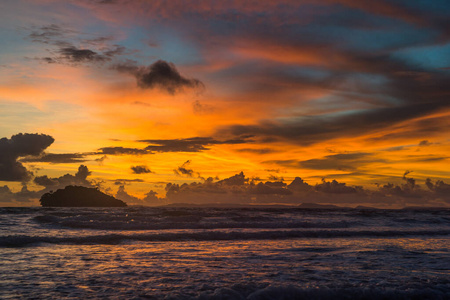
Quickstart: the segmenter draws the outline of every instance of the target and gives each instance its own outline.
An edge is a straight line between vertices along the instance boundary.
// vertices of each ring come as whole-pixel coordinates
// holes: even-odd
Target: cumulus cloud
[[[91,173],[88,168],[88,167],[84,165],[80,165],[77,172],[73,175],[69,174],[66,174],[62,176],[54,178],[50,178],[46,175],[41,176],[37,176],[33,179],[35,183],[45,187],[58,188],[63,188],[68,185],[77,185],[81,186],[92,187],[92,182],[86,178],[91,175]]]
[[[145,197],[141,200],[147,205],[161,205],[165,203],[164,199],[157,197],[157,193],[152,190],[149,191],[149,192],[145,194]]]
[[[153,173],[147,166],[143,165],[140,165],[136,166],[131,166],[131,169],[134,174],[140,174]]]
[[[90,187],[96,186],[94,181],[87,179],[91,174],[87,166],[80,165],[77,171],[74,175],[68,174],[58,177],[48,177],[47,175],[37,176],[34,179],[34,183],[45,188],[35,191],[29,191],[27,184],[23,183],[20,191],[16,192],[12,192],[8,186],[0,187],[0,202],[2,202],[6,205],[22,205],[26,204],[28,205],[33,204],[33,201],[37,201],[42,195],[53,190],[61,189],[69,185],[74,185]]]
[[[6,138],[0,139],[0,180],[5,181],[26,181],[30,179],[32,175],[32,172],[28,171],[22,163],[18,161],[18,157],[33,156],[40,156],[44,150],[51,145],[54,141],[53,137],[43,134],[36,134],[20,133],[16,135],[13,135],[10,139]]]
[[[176,68],[174,64],[162,60],[158,60],[147,67],[139,66],[130,61],[125,63],[115,65],[113,69],[123,73],[127,73],[132,75],[136,78],[138,86],[145,89],[148,88],[159,88],[166,91],[171,94],[181,91],[185,88],[201,88],[204,86],[202,82],[196,79],[190,79],[182,76]]]
[[[124,185],[120,185],[117,192],[114,197],[125,202],[129,205],[140,205],[142,204],[142,200],[136,197],[129,194],[125,191],[125,187]]]
[[[297,205],[301,203],[309,203],[332,204],[343,206],[352,206],[365,205],[377,207],[385,207],[398,208],[410,205],[439,206],[450,206],[450,201],[449,193],[450,185],[438,180],[434,183],[430,180],[426,180],[427,190],[422,189],[412,178],[405,177],[404,183],[399,185],[388,183],[373,190],[357,186],[348,185],[344,182],[339,182],[334,179],[330,181],[323,179],[321,183],[310,185],[298,176],[290,183],[279,181],[269,181],[256,183],[245,176],[243,171],[228,178],[215,181],[212,177],[200,182],[180,184],[170,183],[166,184],[166,202],[171,203],[186,203],[209,204],[216,203],[239,204],[255,204],[280,203]]]
[[[151,190],[147,193],[145,195],[142,199],[138,197],[129,194],[126,190],[124,185],[120,185],[115,196],[118,199],[124,201],[129,205],[141,205],[154,206],[161,205],[165,204],[165,199],[157,197],[157,193],[152,190]]]
[[[315,187],[316,190],[325,193],[337,194],[341,194],[356,193],[358,188],[347,186],[346,183],[340,183],[335,180],[333,180],[330,182],[323,179],[321,184],[317,184]]]

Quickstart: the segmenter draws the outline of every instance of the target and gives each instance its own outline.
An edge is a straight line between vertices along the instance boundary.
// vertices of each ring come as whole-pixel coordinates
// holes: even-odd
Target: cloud
[[[62,176],[53,178],[46,175],[40,176],[36,176],[33,182],[45,188],[35,191],[30,191],[25,183],[22,184],[22,189],[18,192],[12,192],[7,185],[0,187],[0,202],[2,202],[6,205],[23,205],[25,204],[30,205],[31,201],[36,201],[44,194],[53,190],[61,189],[69,185],[74,185],[90,187],[94,187],[94,181],[88,180],[88,178],[91,174],[87,166],[80,165],[75,175],[70,174],[66,174]]]
[[[96,52],[89,49],[80,49],[73,46],[69,46],[71,47],[66,47],[60,48],[58,52],[61,54],[61,58],[73,63],[88,62],[104,62],[110,59],[109,58],[109,57],[105,55],[101,55]]]
[[[279,152],[274,149],[268,148],[258,148],[260,149],[252,148],[243,148],[235,150],[238,152],[246,152],[261,155],[272,153],[274,153]]]
[[[373,154],[367,153],[346,153],[342,154],[329,155],[319,159],[312,159],[298,162],[302,168],[320,170],[326,170],[330,169],[339,170],[354,170],[361,166],[365,165],[369,163],[378,162],[384,162],[385,160],[374,158]]]
[[[433,144],[431,143],[427,140],[423,140],[417,145],[420,146],[428,146]]]
[[[80,165],[77,172],[73,175],[69,174],[66,174],[62,176],[54,178],[50,178],[46,175],[41,176],[37,176],[34,178],[34,182],[39,185],[49,188],[57,189],[62,188],[69,185],[77,185],[81,186],[92,187],[93,185],[91,181],[87,180],[87,177],[91,175],[91,173],[88,168],[88,167],[84,165]]]
[[[99,152],[96,154],[115,155],[136,155],[153,154],[149,151],[144,149],[131,148],[121,147],[104,147],[99,149],[98,148]]]
[[[129,194],[125,191],[125,187],[124,185],[120,185],[117,192],[115,195],[115,198],[124,201],[129,205],[142,205],[142,200],[136,197]]]
[[[23,185],[20,191],[15,193],[11,191],[9,187],[5,185],[4,187],[0,186],[0,202],[4,205],[9,205],[13,204],[18,205],[23,205],[25,204],[30,205],[31,201],[40,197],[41,194],[38,192],[28,190],[27,184],[23,184]]]
[[[26,181],[30,179],[33,173],[29,171],[18,160],[19,157],[32,156],[38,156],[42,154],[42,152],[54,142],[54,138],[48,135],[42,134],[36,134],[20,133],[12,136],[10,139],[4,138],[0,139],[0,181]]]
[[[196,79],[188,79],[180,74],[173,63],[169,63],[163,60],[159,60],[147,67],[137,66],[132,62],[128,62],[120,64],[117,64],[112,68],[120,72],[131,74],[136,78],[138,86],[144,89],[151,88],[159,88],[166,91],[170,94],[174,94],[181,91],[185,88],[201,88],[204,86],[202,82]]]
[[[333,180],[329,182],[324,179],[323,179],[321,184],[317,184],[315,187],[316,190],[324,193],[337,194],[341,194],[356,193],[357,189],[353,187],[347,186],[346,183],[340,183],[335,180]]]
[[[388,127],[413,118],[417,118],[426,115],[444,107],[446,104],[442,102],[430,103],[414,104],[396,107],[390,107],[370,109],[351,112],[344,114],[336,114],[296,117],[291,118],[287,121],[263,121],[255,125],[234,125],[218,129],[217,135],[231,135],[235,136],[250,135],[254,136],[261,141],[277,141],[281,140],[300,145],[309,145],[342,137],[360,136],[379,131]]]
[[[199,100],[197,100],[192,103],[192,107],[195,114],[202,115],[212,113],[216,110],[214,106],[206,104],[202,104]]]
[[[450,184],[447,184],[441,180],[437,180],[434,184],[429,177],[428,179],[427,177],[426,183],[425,181],[427,187],[431,190],[442,196],[446,198],[449,203],[450,203]]]
[[[114,179],[116,180],[112,180],[114,181],[114,185],[125,185],[129,183],[136,182],[146,182],[142,179]]]
[[[142,199],[138,197],[131,195],[125,190],[125,185],[120,185],[122,186],[119,186],[118,190],[115,196],[116,198],[121,200],[127,202],[128,205],[148,205],[150,206],[161,205],[165,203],[165,199],[160,198],[156,196],[158,194],[152,190],[151,190],[147,193],[145,195]]]
[[[207,146],[213,145],[226,144],[239,144],[246,143],[248,140],[240,138],[236,139],[232,139],[220,141],[210,137],[193,137],[191,138],[181,139],[159,140],[139,140],[139,142],[143,142],[151,144],[145,148],[145,150],[159,152],[198,152],[208,150]]]
[[[321,183],[310,185],[298,176],[289,184],[279,181],[271,181],[255,183],[248,178],[242,172],[217,182],[212,178],[199,182],[181,184],[167,183],[166,188],[166,202],[171,203],[185,203],[210,204],[214,203],[245,204],[283,203],[287,204],[314,203],[344,205],[352,206],[363,205],[378,207],[400,208],[408,205],[441,206],[450,206],[450,198],[448,193],[450,185],[438,180],[435,184],[430,180],[425,181],[429,190],[424,190],[411,178],[404,178],[405,183],[398,185],[388,183],[375,190],[371,190],[358,186],[354,186],[335,180],[327,181],[323,178]]]
[[[182,175],[186,175],[190,177],[192,177],[194,172],[193,170],[188,168],[188,166],[191,162],[192,161],[188,160],[185,162],[180,166],[176,169],[175,168],[174,173],[181,176]]]
[[[209,137],[192,137],[194,138],[178,139],[154,139],[140,140],[137,142],[140,142],[151,144],[142,149],[138,148],[118,147],[105,147],[99,148],[97,152],[92,154],[103,155],[137,155],[154,154],[154,152],[199,152],[209,150],[208,146],[226,144],[240,144],[250,142],[247,138],[242,138],[223,140],[219,140]]]
[[[57,38],[61,38],[66,34],[71,32],[63,28],[56,24],[49,24],[49,25],[38,27],[40,28],[34,28],[30,34],[27,36],[34,42],[38,42],[47,44],[49,43],[53,43],[56,37]]]
[[[36,157],[26,157],[20,160],[22,162],[47,162],[55,164],[58,163],[79,163],[84,162],[88,159],[85,159],[85,154],[79,153],[65,153],[61,154],[51,153],[42,153],[40,156]]]
[[[50,24],[50,25],[34,28],[28,36],[31,41],[41,43],[52,45],[54,49],[46,49],[52,56],[44,57],[38,57],[37,59],[47,63],[58,63],[63,64],[68,63],[72,64],[89,63],[104,63],[110,61],[115,57],[126,53],[126,49],[124,46],[107,44],[114,39],[109,37],[81,38],[86,35],[73,30],[66,29],[56,24]],[[90,49],[82,45],[86,44],[97,49]],[[80,46],[74,45],[75,44],[80,44]]]
[[[150,205],[160,205],[164,204],[164,199],[162,199],[156,196],[159,193],[157,193],[152,190],[150,190],[145,196],[142,200],[145,204]]]
[[[131,166],[131,169],[134,174],[140,174],[153,173],[147,166],[143,165],[140,165],[136,166]]]

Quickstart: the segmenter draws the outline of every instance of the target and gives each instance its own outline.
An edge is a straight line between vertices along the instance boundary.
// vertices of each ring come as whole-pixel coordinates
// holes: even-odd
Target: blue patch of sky
[[[412,24],[397,19],[379,15],[375,15],[354,9],[339,7],[335,11],[325,15],[319,15],[310,23],[303,26],[291,26],[288,34],[291,38],[297,36],[301,39],[330,44],[337,48],[354,50],[367,52],[388,50],[393,48],[406,47],[412,45],[429,43],[435,40],[439,35],[439,31],[434,31],[429,28],[419,28]]]
[[[418,47],[400,50],[395,52],[392,56],[395,58],[405,60],[413,64],[426,69],[430,70],[434,70],[442,68],[450,68],[450,43],[442,45],[431,46],[425,47]]]
[[[342,49],[347,49],[368,52],[377,52],[419,44],[429,43],[435,40],[438,36],[438,32],[431,32],[427,30],[418,30],[410,25],[404,24],[395,28],[385,29],[377,29],[355,28],[341,27],[332,25],[327,26],[316,24],[312,24],[302,29],[310,34],[315,34],[321,36],[336,47]]]
[[[148,65],[159,59],[165,60],[177,64],[194,64],[200,62],[202,59],[199,49],[191,42],[188,39],[184,38],[178,33],[172,30],[155,25],[153,30],[140,27],[131,29],[126,32],[127,38],[119,43],[131,50],[138,50],[138,52],[133,55],[133,59],[137,60],[140,65]]]
[[[290,67],[286,66],[283,71],[286,74],[291,77],[297,78],[295,77],[306,78],[314,81],[318,81],[323,80],[327,78],[332,75],[332,72],[326,69],[321,68],[307,67]]]
[[[450,14],[450,1],[446,0],[413,0],[415,1],[407,0],[397,0],[395,1],[399,3],[406,6],[406,7],[410,7],[422,12],[429,12],[434,13],[440,15],[446,14]]]

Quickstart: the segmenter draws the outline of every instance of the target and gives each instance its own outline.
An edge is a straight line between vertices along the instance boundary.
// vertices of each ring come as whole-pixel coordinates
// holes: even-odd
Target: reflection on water
[[[323,211],[217,210],[199,209],[185,213],[150,209],[137,212],[110,210],[111,222],[128,222],[126,218],[136,219],[142,229],[119,228],[107,229],[107,210],[83,210],[74,211],[37,209],[11,213],[3,212],[1,230],[3,246],[0,250],[0,298],[35,298],[39,299],[62,298],[155,299],[167,298],[182,299],[315,299],[423,299],[448,299],[450,295],[450,243],[445,231],[449,230],[448,213],[442,212],[403,212],[379,211],[368,214],[355,211]],[[327,231],[329,236],[295,237],[279,234],[292,230],[296,232]],[[206,231],[210,237],[225,232],[250,232],[249,235],[231,234],[227,240],[201,238],[197,233]],[[158,217],[165,229],[148,229],[152,224],[145,225],[147,219],[153,221]],[[186,227],[188,222],[210,224],[210,229]],[[277,231],[275,238],[261,236],[261,232]],[[198,219],[192,222],[184,219],[195,212]],[[120,237],[112,240],[94,238],[102,235]],[[168,229],[169,220],[164,218],[175,218],[173,229]],[[164,236],[166,240],[150,240],[158,234]],[[391,236],[371,234],[374,232],[395,233]],[[84,239],[66,239],[78,235]],[[138,239],[137,235],[145,235],[147,239]],[[349,234],[332,236],[333,232]],[[414,235],[426,231],[432,234]],[[90,229],[83,225],[93,223]],[[228,221],[229,229],[223,226]],[[335,224],[336,228],[326,225]],[[188,239],[182,237],[188,233]]]

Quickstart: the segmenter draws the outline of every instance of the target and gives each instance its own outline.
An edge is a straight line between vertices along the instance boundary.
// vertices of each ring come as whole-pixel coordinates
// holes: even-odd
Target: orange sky
[[[93,186],[136,204],[157,204],[181,201],[203,202],[300,203],[309,200],[323,203],[370,204],[375,206],[404,205],[448,205],[450,132],[449,71],[450,32],[444,24],[450,8],[438,0],[434,8],[402,1],[380,1],[373,5],[367,1],[251,1],[247,3],[198,1],[88,1],[18,0],[4,3],[0,13],[1,33],[5,46],[0,49],[0,152],[0,206],[35,205],[43,192],[70,184]],[[246,179],[238,193],[220,181],[243,171]],[[301,195],[287,185],[299,176],[312,188]],[[324,192],[322,185],[333,180],[353,189],[343,193],[336,190]],[[80,165],[86,165],[91,173],[85,178],[75,176]],[[177,196],[166,196],[171,184],[180,184]],[[143,199],[150,190],[157,192],[160,199]],[[182,183],[198,182],[198,186],[181,189]],[[276,190],[270,182],[279,182],[282,190]],[[400,189],[382,188],[391,182]],[[428,177],[435,185],[425,184]],[[13,138],[19,133],[30,134]]]

